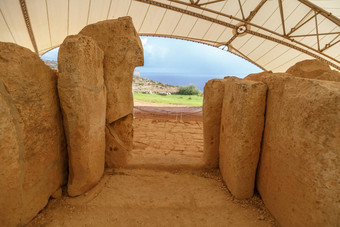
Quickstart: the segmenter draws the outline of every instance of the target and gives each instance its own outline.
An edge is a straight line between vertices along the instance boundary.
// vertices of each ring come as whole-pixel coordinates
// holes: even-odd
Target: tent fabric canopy
[[[336,69],[340,71],[340,0],[316,0],[312,1],[302,0],[0,0],[0,41],[16,43],[40,54],[44,53],[60,45],[67,35],[77,34],[85,26],[102,20],[113,19],[124,16],[131,16],[137,31],[140,35],[169,37],[193,41],[217,47],[235,54],[255,64],[265,70],[271,70],[275,72],[282,72],[300,60],[315,58],[323,60]]]

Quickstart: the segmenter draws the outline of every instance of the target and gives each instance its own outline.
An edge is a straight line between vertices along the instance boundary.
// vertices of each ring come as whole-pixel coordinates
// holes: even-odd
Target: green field
[[[192,95],[180,95],[176,94],[168,95],[150,94],[134,93],[134,99],[141,100],[139,101],[144,101],[158,103],[162,103],[179,104],[197,106],[202,106],[203,102],[203,98],[202,96]]]

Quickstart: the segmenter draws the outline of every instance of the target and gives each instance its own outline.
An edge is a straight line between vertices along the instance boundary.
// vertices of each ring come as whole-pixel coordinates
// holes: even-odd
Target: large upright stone
[[[133,142],[133,135],[131,127],[133,119],[127,116],[133,112],[133,105],[132,84],[134,67],[143,65],[143,50],[141,41],[133,25],[131,17],[124,17],[113,20],[107,20],[86,26],[80,33],[93,38],[104,52],[104,79],[107,90],[106,133],[106,165],[109,167],[124,166],[128,155],[131,150]],[[120,122],[124,121],[124,124],[119,124],[118,128],[116,123],[119,119]],[[112,165],[116,163],[119,165]]]
[[[261,146],[262,135],[264,124],[264,117],[265,111],[267,86],[263,83],[244,80],[236,78],[224,78],[225,90],[224,94],[221,118],[220,144],[219,149],[220,156],[219,165],[223,179],[231,193],[238,199],[247,199],[252,197],[254,192],[255,178]]]
[[[18,141],[22,141],[22,145],[20,145],[19,161],[21,174],[19,184],[22,188],[21,205],[15,205],[21,206],[22,214],[21,218],[16,224],[23,225],[33,218],[41,209],[45,207],[51,194],[52,194],[66,181],[66,149],[58,97],[57,94],[57,79],[55,73],[47,66],[43,62],[36,54],[27,49],[11,43],[0,43],[0,77],[12,101],[13,107],[10,114],[17,112],[17,120],[15,115],[12,114],[13,122],[18,122],[18,125],[14,124],[16,132],[17,139],[12,138],[16,135],[11,135],[13,142]],[[6,163],[9,160],[1,160],[0,166],[7,166],[6,171],[11,174],[11,168],[18,169],[18,165],[13,162],[13,166]],[[14,152],[10,150],[1,150],[0,152]],[[7,215],[11,216],[13,214],[9,212],[0,216]],[[10,163],[18,157],[12,156]],[[17,145],[14,142],[12,145],[14,150]]]
[[[20,126],[18,120],[18,115],[17,111],[13,105],[11,98],[7,92],[1,80],[0,81],[0,155],[0,210],[0,226],[15,226],[22,223],[23,202],[22,197],[23,193],[22,188],[24,172],[23,169],[23,140]]]
[[[220,128],[222,107],[225,85],[223,79],[213,79],[208,81],[205,85],[204,89],[203,112],[203,126],[204,146],[203,157],[205,164],[206,168],[218,168],[219,162],[219,155],[220,133]]]
[[[292,76],[305,78],[323,80],[335,81],[340,82],[340,73],[334,70],[331,70],[327,63],[315,59],[313,60],[305,60],[297,63],[293,66],[289,68],[286,72]]]
[[[98,45],[104,52],[104,78],[107,89],[107,112],[106,117],[109,124],[131,113],[133,109],[132,82],[133,76],[133,72],[136,66],[142,66],[144,62],[143,59],[143,48],[139,37],[133,25],[131,17],[123,17],[115,20],[108,20],[89,25],[83,28],[80,32],[80,34],[88,36],[94,39]]]
[[[252,80],[263,81],[268,87],[266,119],[262,150],[257,179],[257,187],[265,204],[282,226],[337,226],[339,223],[340,167],[340,84],[336,82],[313,80],[274,74],[257,76],[252,76]]]
[[[104,56],[103,52],[91,38],[80,35],[68,36],[60,47],[58,58],[59,75],[58,80],[58,89],[63,116],[65,130],[68,147],[69,161],[68,195],[75,196],[82,194],[96,185],[102,176],[104,171],[105,159],[105,125],[106,103],[106,95],[103,74],[103,60]]]

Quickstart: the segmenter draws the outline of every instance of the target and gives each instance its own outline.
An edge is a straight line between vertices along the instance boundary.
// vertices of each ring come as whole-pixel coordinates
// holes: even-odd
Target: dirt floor
[[[223,183],[219,171],[199,169],[202,162],[203,143],[202,126],[202,118],[197,114],[185,121],[181,119],[171,119],[163,118],[163,112],[174,105],[168,104],[162,106],[138,102],[136,106],[141,107],[144,112],[134,119],[134,148],[130,165],[133,169],[107,169],[100,183],[88,192],[75,198],[64,196],[58,199],[52,199],[47,206],[28,226],[149,226],[277,226],[276,222],[267,210],[258,195],[249,200],[238,200],[233,197]],[[152,107],[150,114],[144,111],[145,106]],[[178,108],[169,111],[175,112],[184,106],[174,106]],[[180,111],[189,113],[193,111],[189,108]]]
[[[41,212],[28,226],[101,226],[238,226],[276,226],[275,222],[265,208],[261,200],[256,195],[252,200],[241,201],[234,199],[224,185],[217,170],[203,171],[174,171],[170,172],[158,170],[119,169],[114,172],[107,172],[97,186],[84,195],[75,198],[63,197],[61,199],[51,200],[46,209]]]

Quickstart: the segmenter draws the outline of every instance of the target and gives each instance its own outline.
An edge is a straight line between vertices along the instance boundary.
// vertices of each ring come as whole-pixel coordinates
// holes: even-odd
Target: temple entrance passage
[[[45,226],[62,226],[66,227],[83,226],[236,226],[242,226],[261,227],[276,226],[276,222],[267,210],[260,198],[256,196],[249,200],[242,201],[234,199],[222,182],[218,170],[171,171],[144,169],[117,169],[113,172],[106,173],[98,185],[83,195],[74,198],[66,197],[50,201],[49,205],[26,227]]]
[[[167,105],[165,106],[135,106],[134,111],[134,122],[133,120],[134,132],[133,147],[128,164],[129,167],[158,168],[201,168],[203,165],[203,132],[202,111],[202,107],[183,107]]]

